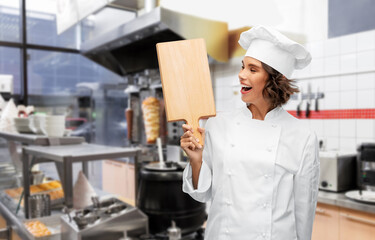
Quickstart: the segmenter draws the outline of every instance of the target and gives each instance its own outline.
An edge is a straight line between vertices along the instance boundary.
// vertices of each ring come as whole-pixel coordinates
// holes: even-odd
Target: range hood
[[[156,48],[156,43],[163,42],[199,38],[204,38],[206,42],[207,51],[210,57],[217,61],[222,62],[228,61],[228,27],[227,23],[205,19],[190,15],[182,14],[162,7],[158,7],[150,12],[117,27],[91,40],[82,43],[81,48],[81,53],[87,57],[116,73],[123,76],[134,72],[138,72],[147,69],[154,69],[158,67]]]

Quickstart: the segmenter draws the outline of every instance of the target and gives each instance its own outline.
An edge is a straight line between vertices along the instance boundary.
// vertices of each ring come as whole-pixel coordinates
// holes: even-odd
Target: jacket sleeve
[[[299,169],[294,179],[294,190],[295,212],[296,231],[298,240],[307,240],[311,239],[313,223],[315,216],[315,211],[317,202],[319,178],[319,171],[320,167],[319,158],[319,151],[317,139],[315,133],[311,133],[305,146],[303,154],[303,158]]]
[[[192,169],[189,163],[184,170],[183,175],[183,191],[188,194],[197,201],[201,202],[205,202],[211,200],[212,176],[212,162],[211,160],[212,156],[211,151],[212,153],[212,148],[209,130],[208,125],[207,123],[205,141],[203,152],[202,161],[202,165],[200,170],[197,189],[194,189],[192,182]]]

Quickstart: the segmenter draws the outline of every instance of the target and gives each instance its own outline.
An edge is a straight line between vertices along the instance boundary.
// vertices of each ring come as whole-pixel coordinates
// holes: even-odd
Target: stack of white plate
[[[16,128],[18,132],[23,133],[31,133],[33,132],[30,126],[30,119],[28,118],[23,118],[18,117],[14,118],[14,123]]]

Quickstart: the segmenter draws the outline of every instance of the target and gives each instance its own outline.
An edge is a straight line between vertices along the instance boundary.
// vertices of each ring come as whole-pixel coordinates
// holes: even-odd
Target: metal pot
[[[141,169],[140,174],[140,183],[137,198],[137,205],[149,218],[149,227],[150,233],[159,233],[167,230],[172,220],[176,222],[176,225],[180,228],[183,235],[196,231],[201,228],[207,216],[205,209],[207,205],[196,201],[187,194],[182,191],[182,178],[183,168],[177,163],[167,163],[162,167],[153,165],[149,165]]]

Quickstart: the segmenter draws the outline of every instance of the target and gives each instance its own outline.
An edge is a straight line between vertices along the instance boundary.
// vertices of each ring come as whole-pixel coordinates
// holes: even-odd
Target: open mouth
[[[249,92],[252,88],[252,87],[245,85],[241,84],[241,93],[244,94]]]

